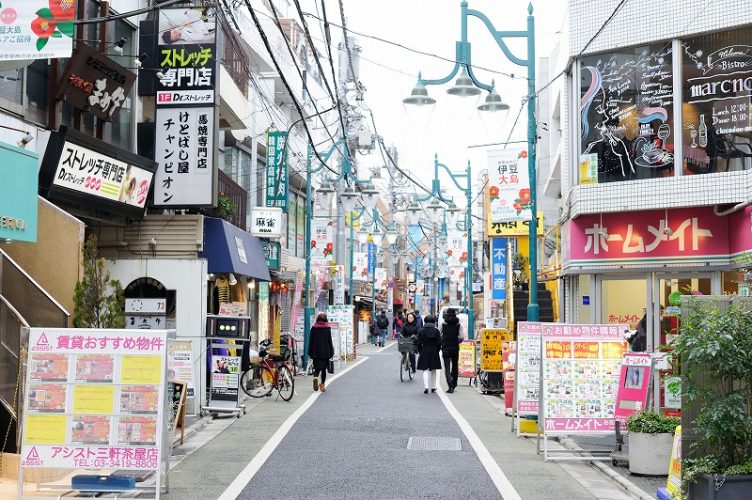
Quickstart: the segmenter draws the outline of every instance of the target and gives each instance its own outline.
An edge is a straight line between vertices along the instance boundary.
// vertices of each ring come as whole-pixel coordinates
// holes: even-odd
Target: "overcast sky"
[[[432,112],[406,110],[402,102],[416,83],[419,70],[426,79],[443,78],[454,68],[452,63],[416,53],[356,34],[361,48],[360,79],[366,88],[365,103],[374,111],[379,134],[398,148],[402,167],[410,170],[428,186],[433,176],[433,155],[437,152],[440,160],[454,170],[464,170],[467,161],[472,160],[473,177],[486,166],[486,149],[467,149],[469,145],[505,141],[526,92],[526,79],[516,79],[478,69],[475,75],[485,83],[495,80],[497,90],[510,108],[504,124],[498,119],[482,120],[476,108],[486,95],[485,91],[477,98],[454,98],[445,93],[450,85],[428,87],[429,94],[438,101]],[[395,42],[410,48],[452,59],[455,55],[455,42],[460,38],[460,0],[343,0],[349,29]],[[515,65],[507,60],[481,21],[471,17],[468,27],[474,65],[522,77],[526,77],[526,69]],[[539,0],[534,3],[536,26],[536,58],[547,56],[556,44],[565,19],[564,0]],[[525,30],[528,0],[470,0],[469,6],[486,14],[498,30],[511,31]],[[339,0],[325,0],[329,21],[340,23]],[[512,140],[526,140],[527,115],[524,111],[512,135]],[[517,57],[526,58],[525,42],[513,39],[508,44]],[[384,164],[379,154],[374,153],[361,158],[361,165]],[[320,0],[302,0],[305,11],[316,13]],[[321,25],[308,18],[314,37],[322,38]],[[342,31],[332,28],[333,38],[340,40]],[[447,187],[450,181],[444,179],[442,187]]]

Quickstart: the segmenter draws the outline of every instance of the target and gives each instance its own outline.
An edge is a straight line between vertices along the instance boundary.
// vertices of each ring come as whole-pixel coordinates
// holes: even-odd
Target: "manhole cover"
[[[409,439],[407,449],[412,450],[439,451],[462,451],[460,438],[449,437],[411,436]]]

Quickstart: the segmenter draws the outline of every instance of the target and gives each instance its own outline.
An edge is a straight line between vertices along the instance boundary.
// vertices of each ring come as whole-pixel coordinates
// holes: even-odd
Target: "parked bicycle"
[[[409,360],[409,354],[417,351],[417,347],[414,343],[414,338],[405,338],[400,336],[398,339],[398,350],[401,354],[400,369],[400,380],[404,381],[406,373],[411,381],[413,378],[413,372]]]
[[[268,349],[271,344],[271,339],[265,339],[259,343],[259,355],[257,360],[252,360],[251,367],[242,374],[240,384],[243,391],[249,396],[255,398],[270,396],[273,390],[277,390],[280,397],[285,401],[290,401],[294,394],[294,380],[289,351],[284,354],[277,355],[268,353]]]

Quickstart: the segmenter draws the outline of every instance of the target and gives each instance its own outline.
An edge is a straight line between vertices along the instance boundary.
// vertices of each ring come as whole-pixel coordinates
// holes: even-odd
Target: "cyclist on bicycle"
[[[401,337],[406,338],[410,338],[414,340],[417,338],[418,330],[419,330],[415,315],[413,313],[409,313],[403,326],[400,333]],[[414,374],[416,370],[416,360],[414,352],[410,352],[409,356],[410,368]],[[408,353],[402,353],[403,358]]]

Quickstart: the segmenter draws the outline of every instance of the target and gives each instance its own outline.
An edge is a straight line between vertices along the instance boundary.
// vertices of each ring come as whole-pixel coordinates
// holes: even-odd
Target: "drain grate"
[[[422,436],[411,436],[408,441],[407,449],[411,450],[434,451],[462,451],[461,442],[459,438],[442,436],[438,437]]]

